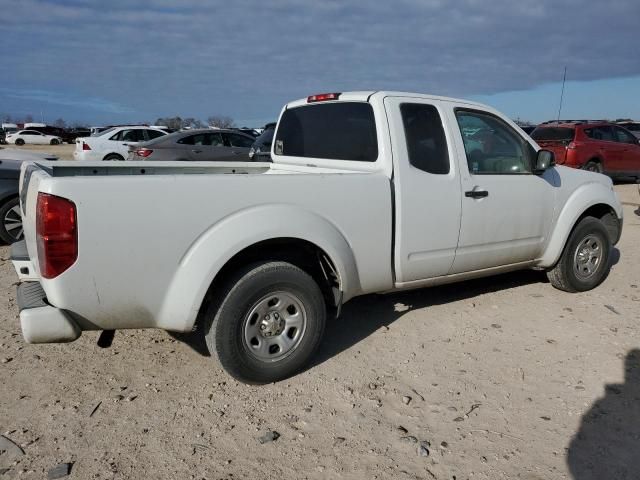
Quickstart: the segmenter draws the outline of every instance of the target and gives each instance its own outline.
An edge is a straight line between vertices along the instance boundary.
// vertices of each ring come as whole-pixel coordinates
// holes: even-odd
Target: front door
[[[554,199],[558,176],[554,169],[548,169],[541,177],[532,173],[536,152],[532,145],[513,128],[500,118],[485,112],[459,108],[447,111],[453,125],[457,125],[456,139],[462,182],[462,218],[460,236],[452,273],[460,273],[529,261],[540,257],[546,244],[554,212]]]
[[[640,174],[640,148],[639,139],[627,131],[619,127],[615,126],[614,129],[616,139],[620,146],[621,150],[621,171],[625,174]]]
[[[461,206],[460,180],[454,151],[451,147],[450,134],[443,127],[443,108],[440,102],[408,97],[387,97],[384,101],[389,120],[394,165],[393,190],[395,194],[395,241],[394,262],[397,284],[403,284],[448,274],[453,264],[459,234]]]

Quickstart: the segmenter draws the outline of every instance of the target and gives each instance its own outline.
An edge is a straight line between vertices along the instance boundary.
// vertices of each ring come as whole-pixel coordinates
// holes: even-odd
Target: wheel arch
[[[560,258],[570,234],[581,220],[589,215],[602,220],[609,233],[612,245],[616,244],[620,237],[622,229],[622,209],[612,190],[600,184],[589,184],[578,189],[566,203],[553,227],[547,247],[537,266],[544,268],[549,268],[555,265]]]
[[[103,157],[103,161],[107,160],[108,157],[112,156],[116,156],[123,160],[124,160],[124,157],[118,153],[116,152],[110,152]]]
[[[306,271],[318,282],[325,297],[338,311],[342,303],[357,294],[361,290],[355,258],[348,242],[336,226],[320,215],[291,205],[269,205],[250,208],[233,214],[212,226],[193,243],[180,261],[163,303],[158,319],[158,326],[170,330],[187,331],[192,329],[202,308],[213,290],[240,266],[259,261],[277,260],[290,262]]]

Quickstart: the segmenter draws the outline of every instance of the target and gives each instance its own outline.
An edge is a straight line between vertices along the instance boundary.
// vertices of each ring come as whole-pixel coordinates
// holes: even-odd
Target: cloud
[[[100,112],[121,114],[134,112],[131,108],[103,99],[95,97],[80,97],[51,91],[26,89],[28,90],[0,88],[0,96],[4,96],[7,98],[35,102],[81,108],[88,110],[94,110]]]
[[[640,58],[637,53],[637,20],[640,16],[640,3],[636,0],[612,0],[606,3],[563,0],[529,2],[462,0],[399,0],[392,2],[363,2],[356,0],[309,2],[290,0],[216,2],[155,0],[136,2],[127,0],[87,1],[0,0],[0,10],[13,12],[3,19],[3,50],[11,52],[12,63],[0,73],[0,84],[16,89],[74,92],[73,99],[104,99],[104,105],[126,105],[141,115],[187,114],[205,117],[211,114],[231,114],[243,118],[275,117],[282,103],[317,91],[334,90],[393,89],[465,96],[531,88],[561,78],[565,64],[571,80],[590,80],[640,75]]]

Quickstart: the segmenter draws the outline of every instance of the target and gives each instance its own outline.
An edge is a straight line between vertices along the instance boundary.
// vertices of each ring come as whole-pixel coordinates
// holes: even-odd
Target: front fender
[[[205,296],[216,275],[230,259],[246,248],[262,241],[278,238],[294,238],[308,241],[322,249],[332,260],[338,273],[345,301],[361,291],[356,262],[352,250],[345,237],[333,223],[318,214],[292,205],[265,205],[237,211],[222,219],[200,235],[188,249],[180,261],[176,272],[166,294],[158,319],[158,326],[168,330],[187,331],[192,329]]]
[[[607,205],[614,210],[618,218],[622,220],[622,206],[611,186],[605,186],[603,183],[593,182],[582,185],[576,189],[565,203],[552,229],[552,233],[544,253],[538,263],[538,267],[549,268],[554,266],[559,259],[569,236],[574,226],[582,214],[591,207],[599,204],[603,204]]]

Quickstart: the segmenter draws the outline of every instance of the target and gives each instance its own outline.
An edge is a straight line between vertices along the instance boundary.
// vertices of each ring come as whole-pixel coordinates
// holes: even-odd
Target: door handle
[[[192,150],[193,153],[202,153],[202,150],[194,150],[196,149]]]
[[[472,198],[481,198],[488,197],[489,193],[488,191],[484,190],[473,190],[469,191],[465,191],[465,197]]]

